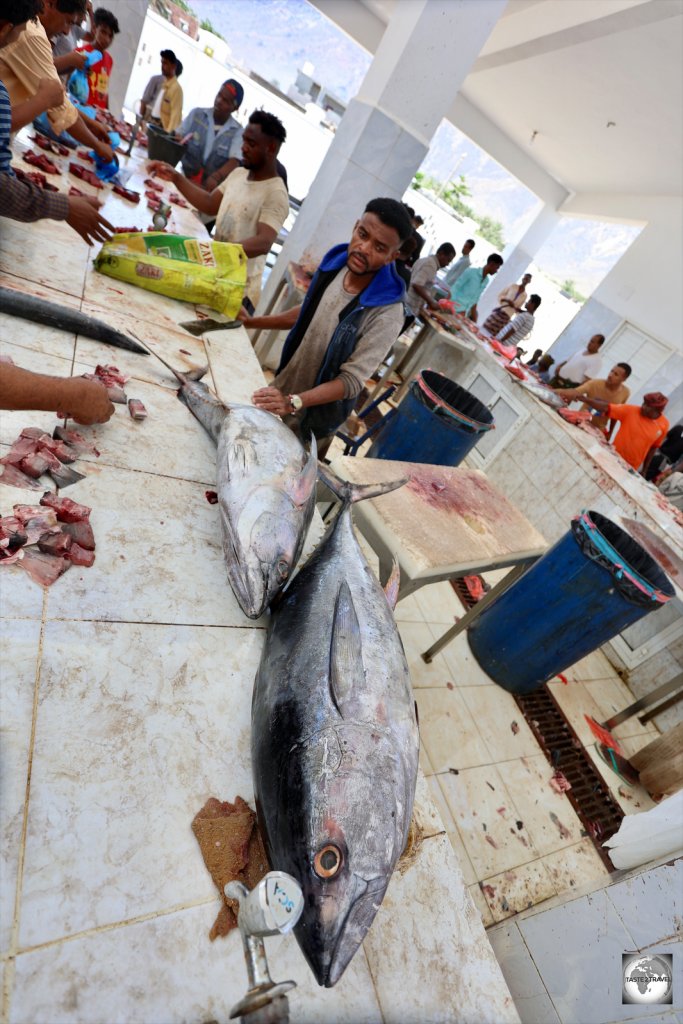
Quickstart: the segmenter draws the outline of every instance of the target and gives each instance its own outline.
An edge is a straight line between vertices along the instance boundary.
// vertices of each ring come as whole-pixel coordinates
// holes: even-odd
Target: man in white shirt
[[[247,279],[245,294],[255,308],[260,297],[261,281],[266,257],[289,212],[289,200],[287,190],[277,170],[277,156],[287,132],[277,116],[257,109],[250,117],[242,138],[243,166],[234,169],[225,180],[210,193],[164,162],[152,160],[148,166],[150,172],[172,182],[177,189],[199,212],[216,217],[215,240],[241,244],[247,257]]]
[[[470,254],[475,246],[475,241],[469,238],[463,245],[461,257],[451,266],[446,275],[445,282],[449,288],[454,284],[464,271],[468,269],[471,265]]]
[[[435,310],[439,308],[438,303],[433,297],[430,290],[439,269],[445,268],[452,260],[455,254],[454,246],[447,242],[440,245],[436,252],[417,261],[412,268],[409,287],[405,301],[410,310],[414,315],[418,315],[424,304]]]
[[[602,364],[602,358],[598,353],[605,339],[603,334],[594,334],[584,349],[558,365],[555,376],[551,382],[551,387],[568,388],[576,387],[591,379],[599,378]]]

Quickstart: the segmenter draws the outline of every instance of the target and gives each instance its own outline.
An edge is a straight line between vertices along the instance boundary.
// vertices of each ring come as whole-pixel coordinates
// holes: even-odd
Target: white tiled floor
[[[416,593],[397,606],[396,615],[411,671],[418,706],[422,744],[421,764],[465,879],[486,927],[541,901],[608,874],[567,797],[548,785],[553,771],[512,696],[487,677],[474,658],[462,633],[427,666],[419,655],[465,611],[449,584],[437,584]],[[548,685],[625,814],[652,807],[652,800],[641,786],[628,786],[595,753],[595,738],[583,716],[590,715],[601,721],[628,705],[634,697],[599,650],[567,670],[565,683],[558,679]],[[643,727],[634,717],[616,730],[626,757],[658,734],[653,726]]]

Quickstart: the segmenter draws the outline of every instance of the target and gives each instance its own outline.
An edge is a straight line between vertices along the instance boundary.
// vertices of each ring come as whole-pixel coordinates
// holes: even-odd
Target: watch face
[[[299,411],[303,405],[302,399],[297,395],[291,395],[290,400],[291,404],[295,411]]]

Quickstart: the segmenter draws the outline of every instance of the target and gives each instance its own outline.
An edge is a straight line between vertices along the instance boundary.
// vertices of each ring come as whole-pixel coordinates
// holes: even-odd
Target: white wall
[[[280,118],[287,129],[287,140],[281,150],[280,159],[287,168],[289,191],[295,198],[304,198],[334,137],[330,131],[306,120],[291,105],[251,79],[242,71],[208,56],[203,51],[203,47],[152,11],[148,11],[137,50],[125,99],[125,108],[133,110],[151,76],[160,73],[160,50],[171,48],[185,66],[180,80],[184,95],[183,108],[184,116],[195,106],[212,106],[214,98],[221,84],[229,77],[234,77],[243,85],[245,94],[243,105],[238,113],[238,120],[245,124],[252,110],[262,107]]]
[[[568,200],[560,210],[563,215],[577,215],[646,223],[641,233],[595,291],[592,298],[617,314],[619,318],[628,321],[664,343],[673,351],[680,351],[683,335],[683,250],[680,243],[683,232],[683,197],[669,197],[580,195]]]

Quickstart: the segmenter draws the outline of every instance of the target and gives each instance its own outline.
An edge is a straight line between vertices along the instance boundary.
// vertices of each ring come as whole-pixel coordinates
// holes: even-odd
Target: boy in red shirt
[[[102,109],[108,109],[109,104],[108,97],[109,82],[113,66],[113,60],[108,51],[116,34],[120,32],[118,20],[113,13],[103,8],[99,8],[94,11],[93,19],[95,28],[93,42],[79,48],[85,52],[100,51],[103,58],[87,70],[89,89],[87,105]]]

